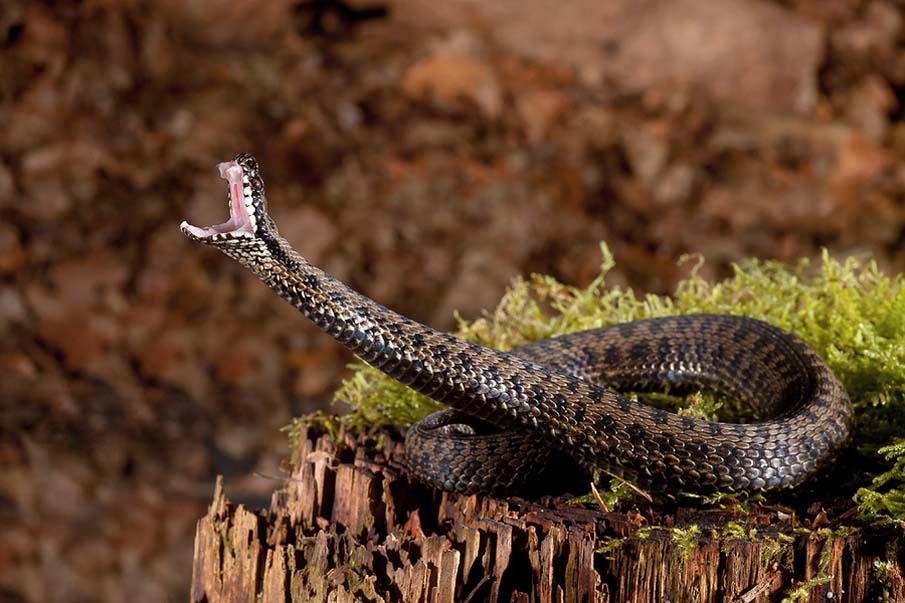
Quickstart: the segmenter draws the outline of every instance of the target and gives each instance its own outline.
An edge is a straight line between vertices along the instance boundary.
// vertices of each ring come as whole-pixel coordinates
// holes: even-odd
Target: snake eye
[[[257,190],[261,190],[263,187],[263,181],[260,177],[256,176],[250,179],[250,183],[256,191]]]

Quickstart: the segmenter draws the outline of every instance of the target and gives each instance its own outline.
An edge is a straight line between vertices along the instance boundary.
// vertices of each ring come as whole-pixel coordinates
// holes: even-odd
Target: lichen
[[[764,320],[798,335],[813,347],[840,377],[851,397],[857,417],[856,434],[853,444],[863,481],[850,486],[862,515],[869,520],[905,521],[905,445],[898,443],[905,429],[905,276],[888,277],[869,259],[850,257],[840,261],[824,251],[818,263],[802,260],[793,266],[773,261],[749,260],[735,267],[732,276],[718,283],[708,282],[698,274],[701,259],[683,258],[689,272],[672,296],[640,295],[627,288],[607,285],[606,275],[614,265],[612,253],[602,244],[603,259],[600,274],[585,288],[570,286],[542,274],[514,280],[496,308],[473,322],[458,318],[457,336],[504,351],[542,338],[643,318],[704,312],[744,315]],[[351,366],[353,373],[336,392],[336,399],[350,404],[354,411],[342,420],[348,425],[405,425],[440,407],[437,403],[399,384],[361,362]],[[704,394],[692,398],[683,413],[722,420],[745,420],[751,413],[737,404]],[[647,401],[675,406],[677,400],[665,395]]]

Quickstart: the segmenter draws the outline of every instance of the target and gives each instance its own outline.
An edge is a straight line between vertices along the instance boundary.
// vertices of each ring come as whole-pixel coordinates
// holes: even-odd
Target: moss
[[[835,530],[823,529],[810,532],[809,539],[823,539],[822,551],[817,563],[817,577],[804,582],[798,586],[788,590],[783,598],[781,603],[788,603],[805,602],[809,600],[809,591],[817,586],[828,583],[832,580],[832,575],[827,573],[832,556],[832,543],[835,536],[844,537],[848,531],[847,527]]]
[[[720,537],[724,540],[754,540],[757,536],[757,529],[752,527],[746,530],[743,526],[733,521],[728,521],[719,532],[714,534],[714,537]]]
[[[569,499],[566,504],[575,505],[582,505],[587,504],[601,506],[607,510],[614,509],[620,502],[627,501],[638,501],[642,498],[634,488],[625,481],[617,478],[609,479],[609,488],[600,487],[597,491],[597,496],[592,492]],[[593,480],[595,484],[602,484],[604,479],[599,475],[594,475]]]
[[[685,498],[696,500],[701,506],[708,507],[715,507],[721,509],[733,509],[743,513],[749,512],[751,504],[764,502],[765,498],[763,494],[758,492],[752,493],[742,491],[730,493],[722,492],[717,492],[705,494],[701,494],[690,492],[681,492],[680,495]]]
[[[625,542],[627,538],[609,538],[602,541],[599,547],[595,549],[595,553],[606,555],[620,548]]]
[[[630,538],[637,538],[641,540],[646,540],[656,533],[661,534],[666,533],[674,547],[675,554],[683,559],[687,560],[691,552],[696,547],[701,534],[701,529],[696,525],[692,524],[686,528],[668,528],[660,526],[647,526],[636,529],[629,537],[607,539],[602,542],[601,546],[595,550],[596,553],[607,554],[621,547]]]
[[[810,532],[809,538],[814,539],[823,539],[823,545],[821,554],[818,560],[817,569],[817,576],[810,580],[804,582],[798,586],[788,590],[782,600],[782,603],[786,603],[805,602],[809,600],[809,591],[815,587],[832,581],[832,575],[827,573],[832,556],[832,543],[834,538],[838,535],[844,535],[843,531],[837,534],[837,530],[823,529]]]
[[[786,534],[779,533],[773,538],[767,537],[761,540],[761,566],[768,567],[776,563],[790,571],[794,566],[794,550],[795,538]]]
[[[299,448],[301,430],[308,426],[314,426],[322,430],[335,442],[339,442],[339,434],[343,419],[320,411],[299,417],[294,418],[290,424],[283,427],[282,430],[288,436],[290,447],[294,454]],[[292,461],[295,465],[298,459],[293,458]]]
[[[692,525],[686,528],[670,528],[669,531],[671,542],[675,545],[676,550],[683,560],[687,560],[690,553],[695,547],[701,532],[700,528],[696,525]]]
[[[893,580],[901,580],[897,564],[893,561],[883,561],[875,560],[873,563],[873,571],[874,577],[881,592],[881,596],[876,600],[883,601],[891,601],[890,592],[893,585]]]
[[[781,601],[783,603],[803,603],[809,601],[809,591],[813,588],[820,585],[828,583],[833,576],[823,575],[807,581],[794,588],[787,590]]]
[[[884,447],[878,450],[879,454],[884,456],[886,460],[894,464],[891,468],[872,479],[871,487],[859,488],[854,497],[863,518],[874,523],[886,524],[890,523],[905,526],[905,441],[900,443]]]
[[[645,526],[637,529],[631,536],[643,540],[649,539],[655,531],[665,529],[654,526]]]
[[[887,277],[868,259],[848,258],[839,262],[824,251],[819,262],[802,261],[792,266],[772,261],[749,261],[735,267],[733,276],[714,284],[698,276],[701,261],[681,260],[690,271],[672,296],[640,295],[630,289],[607,285],[606,278],[615,261],[604,244],[600,275],[585,289],[566,285],[549,276],[539,275],[514,280],[496,309],[473,321],[458,320],[458,336],[504,351],[529,342],[566,333],[643,318],[703,312],[743,315],[759,318],[790,331],[808,342],[841,378],[852,399],[857,416],[856,437],[853,445],[863,482],[849,486],[865,519],[905,521],[905,450],[897,441],[905,431],[905,338],[905,276]],[[374,369],[361,363],[352,365],[353,374],[339,389],[335,398],[351,405],[355,411],[343,420],[349,425],[405,425],[440,407],[437,403],[387,378]],[[751,413],[735,403],[700,394],[684,405],[683,413],[722,420],[746,420]],[[679,400],[661,395],[651,401],[675,408]],[[893,463],[892,468],[882,464],[884,459]]]

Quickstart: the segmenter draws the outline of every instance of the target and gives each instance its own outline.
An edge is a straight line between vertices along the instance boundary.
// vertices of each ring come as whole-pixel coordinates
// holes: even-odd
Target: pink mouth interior
[[[181,227],[183,231],[200,238],[207,238],[216,234],[223,234],[241,232],[253,235],[254,229],[244,201],[243,186],[242,180],[243,176],[242,168],[233,161],[218,164],[220,175],[229,182],[230,200],[229,208],[230,218],[226,222],[206,227],[198,227],[190,224],[186,221],[182,222]]]

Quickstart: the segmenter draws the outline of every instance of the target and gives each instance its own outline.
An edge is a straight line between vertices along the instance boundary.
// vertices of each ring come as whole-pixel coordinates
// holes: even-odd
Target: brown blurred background
[[[688,251],[706,255],[705,276],[719,278],[733,261],[749,255],[793,261],[828,247],[834,254],[871,253],[890,273],[905,270],[905,4],[899,0],[645,0],[349,1],[160,0],[61,2],[0,1],[0,601],[186,601],[194,522],[204,511],[216,474],[225,474],[231,498],[261,506],[276,484],[251,473],[277,474],[288,447],[278,429],[294,415],[326,407],[350,357],[232,261],[183,237],[176,227],[183,218],[205,225],[226,219],[226,189],[214,166],[245,149],[256,154],[263,167],[271,209],[283,233],[312,261],[379,301],[440,329],[453,327],[453,310],[472,318],[495,304],[511,277],[538,270],[582,286],[598,271],[600,240],[608,241],[619,263],[611,280],[645,291],[668,292],[682,275],[675,260]]]

